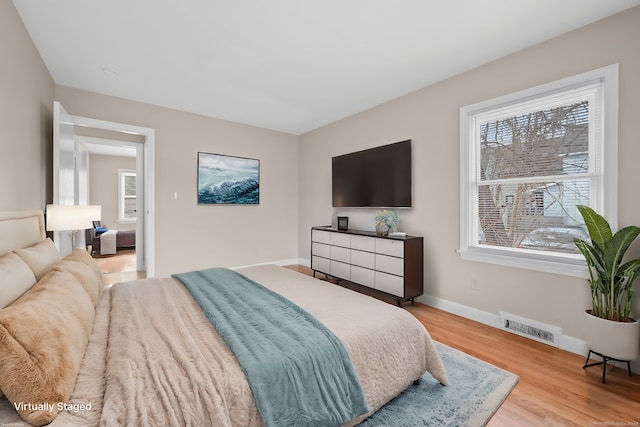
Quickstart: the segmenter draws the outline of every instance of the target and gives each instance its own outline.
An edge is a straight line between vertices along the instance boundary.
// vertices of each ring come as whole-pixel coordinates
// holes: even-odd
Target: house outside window
[[[461,228],[460,255],[465,259],[577,276],[586,275],[583,258],[573,243],[575,236],[588,241],[586,228],[576,206],[582,204],[590,206],[612,221],[617,222],[617,85],[618,65],[603,68],[514,94],[460,108],[461,159]]]
[[[122,223],[128,223],[135,222],[137,217],[137,197],[137,179],[135,170],[131,170],[119,169],[119,204],[118,208],[119,216],[118,221]]]

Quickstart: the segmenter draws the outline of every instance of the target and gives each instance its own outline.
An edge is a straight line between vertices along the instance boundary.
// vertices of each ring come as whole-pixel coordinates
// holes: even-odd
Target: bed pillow
[[[59,253],[55,245],[51,239],[49,238],[30,247],[22,249],[16,249],[14,252],[23,259],[33,272],[37,280],[40,280],[60,259]]]
[[[0,310],[16,300],[36,283],[36,279],[34,274],[27,264],[15,253],[9,253],[0,257]]]
[[[61,260],[53,269],[61,269],[72,273],[83,286],[90,298],[95,308],[104,290],[104,285],[102,272],[89,254],[85,250],[79,249],[74,249],[71,253]]]
[[[18,300],[0,311],[0,387],[10,402],[18,405],[17,412],[28,423],[39,426],[49,423],[57,416],[59,402],[68,402],[71,395],[90,334],[94,315],[94,307],[88,295],[73,274],[62,270],[52,270]]]

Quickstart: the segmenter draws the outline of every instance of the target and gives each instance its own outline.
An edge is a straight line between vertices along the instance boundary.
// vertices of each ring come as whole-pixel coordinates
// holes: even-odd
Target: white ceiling
[[[626,9],[640,4],[640,0],[302,0],[192,0],[186,1],[130,0],[12,0],[56,84],[77,88],[295,134],[301,134]]]

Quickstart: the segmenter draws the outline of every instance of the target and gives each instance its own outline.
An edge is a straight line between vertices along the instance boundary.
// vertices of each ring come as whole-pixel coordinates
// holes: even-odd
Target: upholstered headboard
[[[37,210],[29,210],[31,211],[0,212],[0,255],[2,255],[16,249],[25,248],[33,245],[45,239],[46,237],[43,211]]]

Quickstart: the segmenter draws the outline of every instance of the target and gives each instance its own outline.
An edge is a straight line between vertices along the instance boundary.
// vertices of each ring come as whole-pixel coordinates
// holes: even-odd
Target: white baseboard
[[[310,259],[299,259],[299,264],[303,266],[311,268],[311,263]]]
[[[271,263],[271,264],[275,264],[281,266],[291,265],[295,265],[299,264],[302,265],[299,258],[290,258],[292,259],[287,259],[279,260],[272,262]]]
[[[238,269],[247,267],[251,267],[255,266],[262,265],[274,264],[279,266],[294,265],[298,264],[303,265],[301,259],[297,258],[292,258],[290,259],[286,259],[276,260],[247,265],[237,266],[230,268],[233,269]]]
[[[564,350],[581,355],[586,357],[588,352],[588,348],[585,342],[579,339],[570,336],[564,335],[560,335],[560,343],[559,347]]]
[[[500,328],[500,319],[498,315],[471,307],[458,303],[429,295],[424,294],[416,299],[417,301],[453,314],[491,326],[496,328]]]
[[[417,298],[417,301],[425,304],[460,316],[472,320],[500,329],[501,328],[499,315],[440,298],[425,294]],[[587,346],[582,340],[562,334],[559,340],[559,348],[574,353],[579,354],[586,357],[588,350]]]

